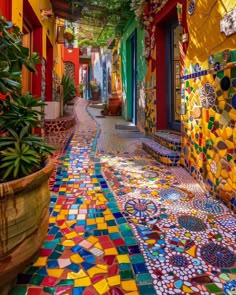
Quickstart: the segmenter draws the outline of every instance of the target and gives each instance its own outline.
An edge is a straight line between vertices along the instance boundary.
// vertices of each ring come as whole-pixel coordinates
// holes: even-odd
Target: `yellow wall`
[[[31,6],[38,18],[38,19],[42,25],[43,30],[42,39],[43,48],[42,49],[42,55],[46,60],[47,56],[46,43],[48,37],[53,47],[54,53],[54,69],[58,76],[62,78],[63,66],[62,58],[63,56],[63,50],[62,45],[58,45],[56,42],[56,18],[54,17],[47,19],[42,21],[41,13],[40,9],[50,9],[52,8],[50,0],[28,0]],[[12,22],[18,26],[19,26],[22,31],[23,23],[23,0],[12,0]]]
[[[185,60],[184,79],[186,113],[182,118],[184,125],[184,133],[182,161],[192,174],[201,181],[212,195],[221,200],[236,212],[236,172],[235,157],[236,135],[235,129],[236,115],[236,69],[234,65],[236,61],[236,34],[228,36],[220,32],[220,22],[226,13],[235,8],[235,0],[198,0],[193,15],[187,14],[187,20],[189,32],[189,44]],[[230,85],[226,91],[222,88],[221,82],[223,77],[229,77]],[[222,67],[217,70],[216,67],[217,63]],[[200,67],[200,72],[196,68],[197,63]],[[209,58],[211,56],[213,61],[211,64]]]

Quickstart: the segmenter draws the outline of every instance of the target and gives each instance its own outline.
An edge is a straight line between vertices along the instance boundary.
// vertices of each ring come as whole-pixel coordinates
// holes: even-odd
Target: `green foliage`
[[[28,175],[38,170],[43,167],[46,159],[54,148],[46,144],[44,139],[32,134],[34,128],[41,128],[41,116],[44,113],[39,110],[45,105],[40,98],[35,98],[28,93],[21,95],[22,83],[21,78],[23,64],[32,72],[36,72],[35,63],[39,63],[38,54],[34,53],[30,55],[29,49],[22,46],[22,36],[18,27],[13,26],[13,24],[6,21],[0,14],[0,93],[6,95],[6,100],[0,100],[0,135],[0,163],[0,180],[8,181]]]
[[[4,17],[0,15],[0,93],[5,94],[18,92],[19,94],[22,87],[21,80],[21,76],[22,66],[25,65],[27,69],[33,72],[36,72],[35,63],[39,63],[39,57],[37,53],[33,53],[29,57],[29,49],[22,46],[22,35],[18,27],[14,26],[11,22],[7,22]]]
[[[76,87],[74,81],[74,80],[71,76],[67,75],[63,75],[61,83],[62,87],[63,85],[64,99],[64,105],[66,104],[76,96]]]

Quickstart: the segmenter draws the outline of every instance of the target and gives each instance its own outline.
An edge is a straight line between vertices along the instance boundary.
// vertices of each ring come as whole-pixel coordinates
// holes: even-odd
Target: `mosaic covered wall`
[[[225,16],[227,12],[233,9],[232,5],[234,1],[224,1],[224,5],[219,1],[210,1],[200,2],[195,7],[195,1],[188,1],[188,11],[189,47],[186,56],[184,74],[182,78],[186,113],[182,116],[184,136],[183,145],[182,163],[190,172],[195,177],[203,184],[213,196],[222,201],[236,213],[236,168],[235,161],[236,131],[235,127],[236,115],[236,69],[235,65],[236,59],[236,42],[235,33],[228,35],[220,31],[220,23]],[[196,33],[201,31],[201,35]]]
[[[154,48],[151,59],[147,61],[147,68],[146,83],[145,87],[146,97],[146,104],[145,115],[146,119],[145,124],[145,129],[146,133],[150,134],[154,134],[156,131],[156,67],[153,67],[154,62],[155,64],[156,48]]]

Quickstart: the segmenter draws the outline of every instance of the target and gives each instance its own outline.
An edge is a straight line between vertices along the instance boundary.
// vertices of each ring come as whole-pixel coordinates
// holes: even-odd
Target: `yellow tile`
[[[66,187],[64,188],[65,187],[60,187],[59,191],[61,192],[65,192],[66,191]]]
[[[58,215],[56,219],[59,220],[65,220],[65,215],[60,215],[62,214]]]
[[[92,225],[96,224],[96,221],[93,217],[92,219],[88,219],[86,220],[87,224],[88,225]]]
[[[47,261],[47,257],[39,257],[35,263],[34,262],[33,266],[45,266]]]
[[[126,295],[139,295],[141,293],[137,292],[128,292],[130,293],[126,293]]]
[[[109,291],[109,287],[106,279],[104,279],[93,285],[94,289],[95,288],[99,294],[103,294]]]
[[[57,209],[61,209],[62,205],[55,205],[55,207],[53,208]]]
[[[102,269],[97,267],[93,267],[88,270],[87,271],[87,272],[91,278],[95,275],[98,274],[107,273],[107,270]]]
[[[49,219],[49,223],[56,223],[56,218],[54,217],[50,217]]]
[[[108,270],[108,266],[104,264],[97,264],[97,267],[105,270]]]
[[[91,281],[89,277],[83,277],[85,278],[75,279],[74,283],[74,287],[83,287],[92,285]]]
[[[72,239],[76,237],[77,237],[78,234],[75,232],[71,232],[67,234],[65,234],[66,239],[67,238],[68,239]]]
[[[119,232],[119,230],[117,226],[109,226],[108,229],[109,234],[110,233]]]
[[[83,269],[79,269],[81,270],[77,273],[70,272],[72,273],[69,274],[74,274],[75,275],[76,273],[77,278],[82,278],[87,277],[87,275],[84,271]]]
[[[103,250],[103,248],[100,243],[96,243],[94,246],[99,249]]]
[[[122,289],[124,289],[126,291],[137,291],[137,288],[135,280],[128,280],[126,281],[121,281],[121,285]]]
[[[103,215],[111,215],[111,213],[110,209],[105,209],[107,210],[103,211]]]
[[[100,230],[107,229],[108,227],[106,223],[100,223],[98,224],[97,225],[97,229]]]
[[[78,254],[75,254],[70,257],[71,261],[77,264],[81,263],[85,260]]]
[[[97,238],[93,236],[89,236],[87,239],[87,241],[93,244],[96,244],[94,243],[98,242],[98,238]]]
[[[73,279],[73,280],[85,277],[87,277],[87,276],[83,270],[81,270],[81,271],[77,273],[73,272],[69,272],[67,275],[67,279]]]
[[[112,287],[110,286],[120,285],[120,275],[115,276],[109,277],[108,276],[107,280],[110,287]]]
[[[62,242],[62,245],[65,246],[75,246],[75,242],[71,240],[66,240]]]
[[[53,277],[60,278],[64,270],[65,269],[47,269],[47,272],[49,276]]]
[[[66,221],[66,225],[69,227],[70,227],[75,224],[76,224],[76,221],[74,220],[70,220],[72,221]]]
[[[113,220],[114,220],[114,216],[109,214],[110,215],[105,215],[105,219],[106,221]]]
[[[104,250],[105,254],[103,255],[117,255],[118,253],[116,249],[117,248],[109,248]]]
[[[104,218],[103,217],[99,217],[97,218],[96,219],[96,223],[100,224],[98,223],[104,223]]]
[[[117,257],[118,263],[130,263],[130,260],[128,255],[126,254],[122,255],[118,255]]]

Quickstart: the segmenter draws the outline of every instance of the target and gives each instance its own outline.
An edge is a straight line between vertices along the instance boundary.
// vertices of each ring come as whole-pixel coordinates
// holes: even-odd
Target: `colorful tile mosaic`
[[[51,196],[49,230],[38,256],[24,272],[18,275],[17,284],[9,295],[43,295],[47,294],[98,295],[172,294],[223,294],[224,290],[228,295],[235,286],[236,261],[235,250],[235,218],[225,206],[212,200],[182,168],[166,167],[158,163],[142,151],[132,154],[125,152],[95,152],[99,139],[98,127],[85,110],[87,103],[80,99],[77,110],[81,122],[78,129],[67,146],[65,153],[59,161]]]
[[[184,80],[185,98],[187,113],[183,117],[184,127],[183,148],[181,162],[189,171],[193,176],[205,184],[210,193],[218,200],[221,200],[236,213],[236,180],[234,176],[236,172],[235,159],[235,148],[236,144],[235,139],[235,123],[236,119],[235,102],[235,95],[236,67],[235,69],[236,54],[236,50],[225,50],[211,56],[208,62],[209,69],[205,71],[204,76],[200,75],[194,76],[194,65],[190,64],[189,68],[185,70]]]

